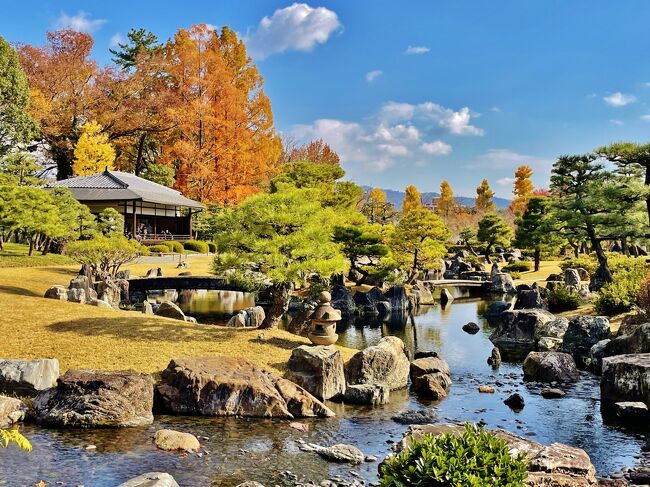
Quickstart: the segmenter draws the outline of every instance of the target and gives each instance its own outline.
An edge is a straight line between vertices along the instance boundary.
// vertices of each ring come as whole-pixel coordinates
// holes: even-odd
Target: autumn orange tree
[[[440,216],[448,217],[457,210],[457,205],[454,198],[453,191],[447,180],[443,180],[440,185],[440,197],[437,199],[435,209],[436,213]]]
[[[487,179],[483,179],[479,186],[476,189],[475,208],[478,213],[487,213],[492,212],[496,210],[496,206],[493,200],[495,193],[490,187],[489,183]]]
[[[162,162],[175,167],[177,188],[189,196],[206,203],[237,204],[250,195],[258,192],[261,184],[266,182],[276,171],[282,144],[274,129],[270,102],[263,90],[263,79],[247,53],[244,43],[226,26],[219,33],[205,25],[196,25],[187,30],[181,28],[164,48],[166,71],[176,102],[168,108],[167,113],[174,126],[163,146]]]
[[[283,163],[294,162],[310,162],[334,165],[340,164],[340,157],[329,145],[321,139],[311,141],[302,145],[294,146],[293,141],[289,139],[283,149],[280,159]]]
[[[534,191],[534,186],[531,180],[533,172],[532,168],[525,165],[520,165],[515,173],[515,180],[513,186],[513,193],[515,197],[510,205],[510,209],[516,217],[520,217],[526,210],[528,202]]]
[[[420,192],[415,185],[410,185],[405,188],[405,194],[402,205],[402,211],[405,215],[413,209],[419,208],[423,207],[423,205]]]
[[[58,178],[63,179],[72,176],[73,149],[79,136],[79,127],[82,122],[93,118],[92,113],[99,99],[94,81],[99,71],[97,65],[90,57],[93,41],[89,34],[66,29],[47,33],[47,42],[42,48],[24,44],[18,47],[21,64],[27,76],[31,94],[30,114],[40,124],[42,137],[49,146],[52,158],[56,163]]]

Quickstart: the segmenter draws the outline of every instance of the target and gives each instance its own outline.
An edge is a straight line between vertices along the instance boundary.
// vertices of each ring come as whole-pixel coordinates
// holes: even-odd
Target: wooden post
[[[189,208],[189,214],[188,216],[189,220],[188,225],[189,223],[189,233],[190,239],[193,238],[192,215],[193,216],[192,210],[193,209]]]
[[[134,239],[135,237],[137,232],[136,213],[136,201],[133,201],[132,218],[133,216],[132,227],[132,232]]]

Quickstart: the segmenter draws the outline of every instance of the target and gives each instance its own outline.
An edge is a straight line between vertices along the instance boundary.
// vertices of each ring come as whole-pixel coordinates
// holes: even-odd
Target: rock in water
[[[512,358],[517,359],[525,357],[528,352],[535,350],[536,344],[535,334],[537,329],[544,326],[547,323],[555,319],[554,315],[547,311],[539,309],[529,309],[525,310],[509,310],[505,311],[501,314],[498,326],[489,338],[499,349],[502,356],[507,359]]]
[[[510,274],[500,272],[492,276],[490,285],[489,290],[492,292],[502,294],[515,294],[516,292],[513,280]]]
[[[410,375],[412,380],[420,376],[431,373],[440,372],[446,375],[450,375],[450,368],[446,361],[437,355],[433,356],[419,358],[410,363]]]
[[[611,403],[620,402],[643,402],[650,406],[650,353],[642,354],[621,355],[604,358],[602,363],[601,394],[602,399]]]
[[[375,406],[389,403],[390,389],[387,384],[377,383],[372,384],[365,384],[351,385],[346,387],[344,398],[344,402],[347,404],[370,405]]]
[[[0,359],[0,393],[4,394],[22,396],[32,396],[42,391],[55,386],[59,375],[59,363],[57,359],[42,359],[30,360],[8,359]]]
[[[579,379],[579,372],[571,355],[565,353],[555,352],[530,352],[526,358],[523,365],[524,377],[527,380],[536,380],[544,382],[571,382]]]
[[[588,358],[592,347],[600,341],[611,337],[610,326],[608,318],[600,316],[581,316],[571,320],[564,335],[563,342],[560,351],[570,353],[578,361],[588,366]]]
[[[279,378],[270,372],[244,359],[219,356],[208,357],[183,357],[172,360],[161,375],[161,382],[156,389],[160,407],[165,410],[180,414],[212,416],[239,416],[293,419],[295,417],[326,417],[335,416],[332,411],[305,390],[288,380]]]
[[[29,408],[19,399],[5,396],[0,396],[0,427],[5,428],[24,420]]]
[[[490,365],[495,368],[500,366],[502,360],[501,357],[499,350],[497,347],[493,347],[490,358],[489,356],[486,362]]]
[[[168,429],[157,430],[154,436],[154,442],[158,448],[168,451],[173,451],[178,450],[190,452],[199,450],[201,446],[197,438],[191,434]]]
[[[566,394],[563,390],[556,388],[543,388],[541,391],[542,398],[543,397],[547,399],[561,398],[565,396],[566,396]]]
[[[412,390],[422,397],[435,400],[440,400],[446,397],[448,390],[452,383],[449,366],[446,361],[436,355],[417,359],[412,362],[410,368],[410,375],[412,383]]]
[[[285,377],[299,385],[318,398],[322,400],[337,398],[343,395],[346,387],[344,365],[343,359],[338,349],[333,346],[313,346],[303,345],[294,349],[287,365],[288,369]]]
[[[329,460],[336,462],[358,464],[364,463],[365,455],[357,448],[351,445],[343,444],[337,444],[329,447],[320,447],[317,445],[309,445],[316,453]]]
[[[444,288],[440,290],[440,303],[444,306],[448,305],[454,301],[454,298],[452,294],[448,289]]]
[[[33,404],[36,422],[40,424],[61,427],[122,427],[147,425],[153,423],[153,380],[149,375],[130,371],[110,371],[88,370],[68,370],[58,381],[57,387],[40,393],[35,399]]]
[[[438,418],[437,413],[432,408],[427,410],[409,410],[399,413],[391,418],[395,421],[400,424],[428,424],[436,422]]]
[[[119,485],[118,487],[179,487],[179,486],[170,474],[159,472],[152,472],[143,474]]]
[[[520,309],[544,309],[544,303],[538,287],[533,289],[518,291],[514,308],[515,310]]]
[[[381,339],[377,345],[369,347],[353,356],[348,363],[346,369],[346,376],[348,384],[362,384],[385,383],[393,390],[407,387],[408,381],[410,364],[405,352],[404,344],[400,338],[389,336]]]
[[[185,316],[182,310],[175,304],[170,301],[163,301],[160,305],[155,313],[155,315],[169,318],[178,320],[185,321]]]
[[[628,354],[633,354],[650,353],[650,322],[633,327],[630,331],[629,334],[618,336],[605,344],[603,352],[604,356],[610,356]]]
[[[516,411],[519,411],[523,409],[525,405],[524,397],[517,393],[514,393],[504,400],[504,404],[505,404],[512,409]]]
[[[470,322],[466,324],[461,328],[466,332],[466,333],[474,335],[480,331],[480,327],[475,323],[474,322]]]

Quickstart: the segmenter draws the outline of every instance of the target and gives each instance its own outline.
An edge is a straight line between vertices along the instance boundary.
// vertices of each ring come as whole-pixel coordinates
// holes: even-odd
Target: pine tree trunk
[[[259,328],[264,329],[276,328],[280,323],[283,315],[287,312],[290,300],[291,291],[293,287],[291,283],[285,281],[273,285],[271,292],[272,302],[267,314],[262,324]]]
[[[539,271],[540,267],[541,255],[541,249],[538,247],[536,247],[534,253],[534,270],[535,272]]]
[[[603,284],[611,282],[613,279],[611,271],[609,268],[607,257],[602,247],[601,242],[596,236],[593,227],[589,226],[587,228],[587,234],[590,240],[592,247],[596,254],[599,266],[594,276],[593,276],[591,284],[592,290],[598,290]]]

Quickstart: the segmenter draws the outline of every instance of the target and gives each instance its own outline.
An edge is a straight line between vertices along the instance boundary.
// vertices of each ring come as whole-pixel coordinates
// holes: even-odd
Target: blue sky
[[[457,194],[471,195],[482,177],[487,177],[499,196],[510,197],[512,176],[519,163],[533,166],[537,185],[546,187],[552,162],[559,154],[589,151],[599,145],[619,140],[650,140],[650,37],[647,26],[650,15],[650,1],[455,1],[312,1],[302,4],[272,1],[114,1],[109,2],[24,0],[4,3],[0,17],[0,34],[9,41],[42,44],[46,31],[69,25],[92,33],[96,41],[94,56],[101,64],[110,62],[108,47],[132,28],[146,27],[165,41],[179,28],[198,23],[229,26],[247,38],[251,51],[266,81],[266,91],[271,99],[278,129],[299,139],[322,137],[340,153],[349,178],[363,184],[398,189],[414,183],[423,191],[437,190],[441,179],[448,179]]]

